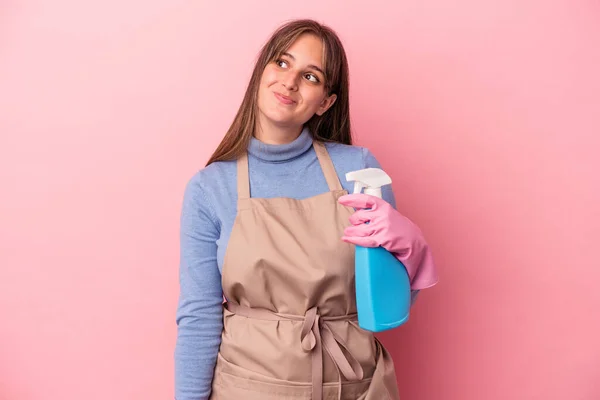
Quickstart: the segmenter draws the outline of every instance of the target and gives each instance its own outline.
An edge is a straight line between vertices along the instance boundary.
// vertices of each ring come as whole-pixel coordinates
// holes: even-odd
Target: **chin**
[[[261,112],[265,120],[265,121],[277,126],[286,126],[301,125],[290,113],[283,112],[279,110],[266,110]]]

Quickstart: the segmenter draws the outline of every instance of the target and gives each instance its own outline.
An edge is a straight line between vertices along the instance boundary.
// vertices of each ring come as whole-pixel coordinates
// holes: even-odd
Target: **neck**
[[[306,153],[311,148],[313,143],[312,136],[307,128],[304,128],[296,139],[291,142],[283,144],[270,144],[262,141],[255,137],[252,137],[247,150],[249,154],[265,162],[276,163],[286,162],[296,158]]]
[[[277,126],[270,123],[266,123],[263,118],[259,118],[256,125],[254,136],[263,143],[278,145],[291,143],[299,137],[303,129],[303,125],[297,126]]]

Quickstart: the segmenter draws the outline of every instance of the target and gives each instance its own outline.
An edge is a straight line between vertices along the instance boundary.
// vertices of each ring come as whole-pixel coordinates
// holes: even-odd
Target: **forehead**
[[[311,64],[319,67],[323,67],[324,61],[323,44],[320,38],[312,34],[303,34],[296,39],[283,53],[289,53],[298,62],[305,64]]]

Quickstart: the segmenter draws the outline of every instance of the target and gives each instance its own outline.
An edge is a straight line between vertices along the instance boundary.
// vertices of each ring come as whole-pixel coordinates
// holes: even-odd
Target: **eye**
[[[282,68],[287,68],[287,62],[285,60],[279,59],[275,61],[276,65],[277,65]]]
[[[318,78],[315,74],[309,73],[308,73],[304,75],[306,79],[308,79],[310,81],[315,83],[319,83],[320,82]]]

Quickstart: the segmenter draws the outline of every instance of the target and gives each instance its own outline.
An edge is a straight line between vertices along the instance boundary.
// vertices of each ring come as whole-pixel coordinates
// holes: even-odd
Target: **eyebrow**
[[[326,75],[324,71],[320,68],[317,66],[312,64],[307,67],[314,69],[319,72],[324,76]],[[295,57],[289,53],[287,52],[283,52],[285,53],[281,54],[287,56],[293,60],[295,60]]]

